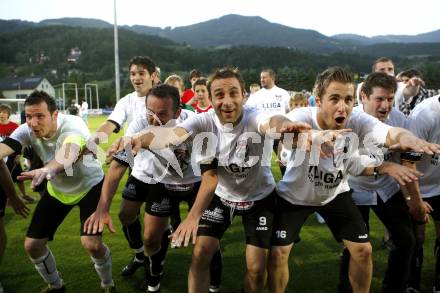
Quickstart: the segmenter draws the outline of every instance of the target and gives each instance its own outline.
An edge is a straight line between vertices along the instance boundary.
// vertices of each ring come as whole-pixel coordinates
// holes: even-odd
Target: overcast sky
[[[352,33],[367,36],[390,34],[404,34],[411,35],[428,32],[440,29],[440,0],[344,0],[245,0],[224,0],[220,1],[210,0],[157,0],[153,1],[143,0],[117,0],[117,21],[119,25],[142,25],[164,27],[169,26],[173,27],[188,25],[220,17],[227,14],[237,14],[249,16],[260,16],[271,22],[278,23],[292,27],[316,30],[328,36],[341,33]],[[70,17],[96,18],[112,23],[114,19],[113,0],[0,0],[0,19],[19,19],[37,22],[44,19]]]

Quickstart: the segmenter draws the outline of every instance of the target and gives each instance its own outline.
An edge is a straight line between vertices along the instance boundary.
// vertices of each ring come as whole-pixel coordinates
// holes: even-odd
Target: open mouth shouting
[[[378,115],[378,118],[382,121],[383,121],[388,117],[389,111],[385,110],[379,110],[377,111]]]
[[[335,124],[337,128],[340,128],[344,126],[346,119],[347,118],[343,116],[339,116],[335,118]]]

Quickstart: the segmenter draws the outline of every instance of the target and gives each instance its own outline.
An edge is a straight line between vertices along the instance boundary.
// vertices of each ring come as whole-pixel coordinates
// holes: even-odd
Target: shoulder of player
[[[288,118],[292,120],[297,120],[303,118],[313,118],[313,116],[315,112],[316,107],[302,107],[294,109],[286,114],[287,118]]]
[[[388,119],[384,122],[387,124],[391,126],[400,127],[405,127],[405,124],[407,119],[405,115],[400,111],[393,107],[390,113]]]
[[[66,114],[59,114],[58,117],[58,121],[59,125],[57,126],[60,131],[60,133],[69,132],[79,132],[89,134],[90,132],[88,127],[83,120],[79,116]]]

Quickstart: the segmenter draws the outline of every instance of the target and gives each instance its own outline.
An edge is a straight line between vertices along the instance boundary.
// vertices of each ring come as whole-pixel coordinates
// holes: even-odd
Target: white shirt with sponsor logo
[[[429,142],[440,144],[440,95],[438,95],[424,100],[415,107],[408,118],[408,128],[417,136]],[[419,179],[420,190],[423,198],[427,198],[440,195],[440,155],[423,154],[421,162],[417,163],[417,169],[424,174]]]
[[[20,143],[22,147],[31,145],[38,156],[45,165],[55,158],[55,154],[60,148],[66,138],[71,135],[82,137],[86,142],[90,137],[90,133],[88,128],[84,121],[79,116],[58,114],[57,123],[57,132],[50,138],[37,138],[27,124],[22,124],[11,134],[10,138]],[[50,183],[55,189],[66,196],[79,194],[89,190],[103,179],[104,174],[100,163],[90,154],[82,157],[72,165],[72,169],[66,167],[65,171],[56,174]]]
[[[382,175],[378,175],[377,180],[372,176],[349,176],[348,180],[350,188],[353,190],[352,196],[356,205],[377,205],[377,196],[379,196],[383,202],[385,202],[400,190],[398,183],[389,175],[384,174]],[[384,123],[391,126],[405,128],[406,126],[406,118],[404,114],[393,107],[387,119]],[[393,162],[400,163],[400,153],[396,152],[390,152],[387,148],[382,148],[383,154],[383,160]],[[359,111],[364,113],[363,105],[359,105],[353,109],[354,112]],[[365,155],[369,155],[368,150],[366,149]],[[359,146],[363,147],[362,141]]]
[[[145,117],[146,111],[145,100],[145,96],[141,97],[138,96],[136,91],[125,96],[120,100],[117,103],[113,111],[109,116],[107,120],[111,120],[117,123],[122,130],[125,122],[129,125],[133,120],[140,116]]]
[[[357,176],[362,173],[365,167],[357,151],[356,138],[363,142],[364,137],[368,134],[377,145],[383,146],[390,126],[385,125],[375,118],[362,112],[353,112],[349,117],[345,127],[350,129],[354,132],[344,135],[343,139],[338,139],[335,143],[335,153],[332,157],[325,159],[319,158],[319,153],[307,153],[301,150],[293,150],[291,157],[287,165],[286,173],[282,179],[278,184],[278,194],[283,198],[293,204],[299,205],[318,206],[325,205],[334,199],[338,194],[349,191],[348,178],[347,173]],[[290,112],[287,117],[293,121],[305,122],[311,125],[313,129],[321,130],[317,120],[318,107],[308,107],[306,108],[299,108]],[[312,160],[309,159],[313,156]]]
[[[254,108],[245,106],[243,109],[243,116],[240,122],[234,127],[230,124],[222,125],[214,111],[199,114],[181,123],[179,127],[182,127],[192,134],[194,142],[203,135],[212,135],[218,139],[213,145],[211,158],[218,158],[218,163],[217,173],[218,175],[218,182],[215,193],[223,199],[235,202],[254,201],[263,199],[271,193],[275,187],[275,182],[271,170],[271,159],[273,140],[265,137],[260,131],[261,124],[269,119],[269,115]]]
[[[174,185],[189,184],[201,181],[201,177],[195,175],[191,165],[192,142],[188,140],[179,145],[170,147],[162,150],[151,150],[141,149],[140,153],[134,158],[134,165],[131,175],[143,182],[150,184],[154,184],[158,182],[165,184]],[[146,116],[139,117],[130,124],[125,135],[130,136],[148,127],[149,125]],[[178,124],[192,116],[197,116],[194,112],[183,109],[176,122]]]
[[[278,114],[282,115],[286,114],[288,109],[290,96],[288,92],[285,90],[276,86],[275,86],[270,89],[262,88],[248,98],[246,105],[258,108],[261,112],[269,113],[273,115]]]

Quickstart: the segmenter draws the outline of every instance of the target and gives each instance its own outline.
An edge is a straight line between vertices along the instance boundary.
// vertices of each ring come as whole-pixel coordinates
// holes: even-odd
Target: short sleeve
[[[29,128],[27,124],[23,124],[18,127],[18,128],[14,130],[10,136],[8,137],[2,142],[10,147],[17,153],[21,153],[21,149],[26,146],[30,144],[30,132]]]
[[[380,121],[376,118],[368,114],[358,111],[360,112],[352,113],[353,120],[352,118],[350,125],[347,126],[347,128],[353,128],[354,132],[359,135],[360,139],[364,140],[367,135],[371,139],[377,144],[381,146],[384,146],[389,131],[392,127]]]
[[[202,126],[204,125],[206,126],[208,122],[206,118],[209,113],[201,113],[199,114],[190,116],[189,118],[181,122],[178,126],[179,127],[183,128],[189,133],[196,134],[204,131],[208,128]]]
[[[108,120],[115,123],[120,127],[117,127],[118,130],[121,129],[124,123],[127,119],[126,106],[127,102],[127,98],[124,97],[124,98],[119,101],[116,105],[113,111],[109,116],[107,120]]]

